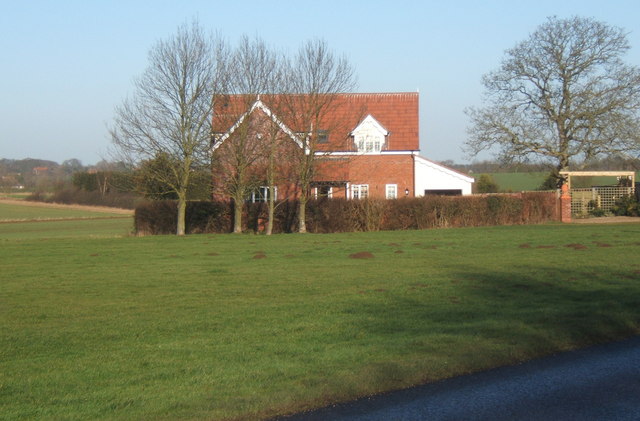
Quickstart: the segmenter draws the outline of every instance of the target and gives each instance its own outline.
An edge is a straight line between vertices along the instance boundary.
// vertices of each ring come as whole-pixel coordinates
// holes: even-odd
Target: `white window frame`
[[[251,192],[251,194],[248,200],[252,203],[263,202],[268,202],[269,186],[260,186],[259,188]],[[278,193],[278,187],[274,185],[274,200],[277,201]]]
[[[382,149],[382,145],[384,144],[384,140],[383,136],[366,134],[366,136],[357,136],[356,142],[358,153],[380,153]]]
[[[352,199],[356,199],[357,200],[361,199],[365,199],[369,197],[369,185],[367,184],[354,184],[352,185],[351,186],[351,195]]]
[[[397,199],[398,197],[398,185],[396,184],[386,184],[385,189],[385,195],[386,199]]]

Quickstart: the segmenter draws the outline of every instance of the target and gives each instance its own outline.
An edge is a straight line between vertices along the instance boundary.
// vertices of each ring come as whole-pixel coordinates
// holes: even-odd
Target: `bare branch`
[[[512,159],[525,159],[533,155],[544,156],[557,163],[558,168],[567,167],[571,159],[589,159],[597,155],[624,151],[631,152],[640,150],[640,68],[623,64],[621,57],[629,48],[625,32],[594,20],[575,17],[567,20],[550,18],[525,40],[506,52],[505,57],[499,69],[484,76],[486,108],[467,110],[471,120],[467,148],[474,154],[486,149],[498,149],[499,153]]]
[[[194,24],[180,26],[174,36],[158,42],[149,52],[149,64],[146,70],[135,82],[135,93],[115,110],[115,119],[110,131],[113,143],[120,152],[134,162],[154,159],[162,154],[171,170],[154,175],[173,189],[179,200],[178,234],[184,234],[184,211],[190,174],[208,160],[211,135],[211,117],[214,95],[221,87],[226,47],[223,42],[208,37],[195,21]]]

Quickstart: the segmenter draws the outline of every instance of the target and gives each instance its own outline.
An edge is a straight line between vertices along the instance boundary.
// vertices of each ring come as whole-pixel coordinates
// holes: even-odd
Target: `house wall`
[[[385,198],[387,184],[397,184],[397,198],[405,197],[405,189],[409,189],[409,197],[413,197],[414,185],[413,157],[409,154],[398,155],[356,155],[351,158],[349,168],[349,180],[351,185],[358,184],[369,184],[369,197],[374,198]]]
[[[423,196],[426,190],[461,190],[463,195],[468,195],[472,194],[472,186],[474,179],[465,175],[430,161],[421,157],[417,156],[415,167],[415,192],[416,196]]]

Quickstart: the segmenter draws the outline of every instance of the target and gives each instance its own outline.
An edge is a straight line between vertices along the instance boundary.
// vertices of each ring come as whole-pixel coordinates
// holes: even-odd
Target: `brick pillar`
[[[561,188],[560,207],[561,205],[561,222],[566,223],[571,222],[571,197],[569,193],[569,189],[567,184],[563,184]]]

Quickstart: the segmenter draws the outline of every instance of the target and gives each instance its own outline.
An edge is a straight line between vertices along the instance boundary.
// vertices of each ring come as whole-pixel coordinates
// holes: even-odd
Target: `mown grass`
[[[87,238],[80,232],[76,238],[9,238],[0,231],[3,270],[0,275],[0,411],[5,419],[246,419],[263,418],[532,358],[537,356],[631,335],[640,331],[640,265],[638,260],[640,225],[549,225],[320,235],[235,236],[229,235]]]

